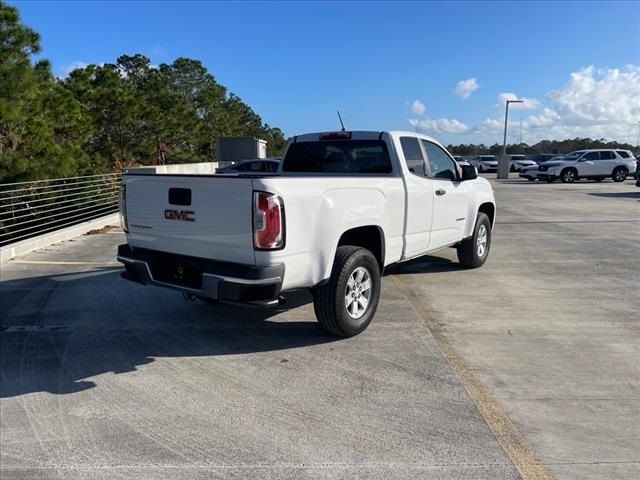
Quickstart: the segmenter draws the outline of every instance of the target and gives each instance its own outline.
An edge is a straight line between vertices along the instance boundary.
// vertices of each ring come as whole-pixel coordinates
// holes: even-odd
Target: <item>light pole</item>
[[[523,103],[523,100],[506,100],[505,117],[504,134],[502,154],[500,158],[498,164],[498,173],[497,177],[500,179],[509,179],[509,169],[510,167],[508,159],[506,155],[507,128],[508,123],[508,119],[509,103]]]

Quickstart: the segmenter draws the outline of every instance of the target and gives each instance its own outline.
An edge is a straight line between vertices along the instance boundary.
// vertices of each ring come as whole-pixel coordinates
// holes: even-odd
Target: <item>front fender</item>
[[[493,190],[490,183],[485,178],[479,178],[469,183],[469,200],[467,214],[466,218],[468,219],[465,225],[464,238],[467,238],[473,235],[478,212],[481,205],[488,203],[492,204],[494,207],[494,213],[492,227],[495,223],[496,215],[496,204]]]

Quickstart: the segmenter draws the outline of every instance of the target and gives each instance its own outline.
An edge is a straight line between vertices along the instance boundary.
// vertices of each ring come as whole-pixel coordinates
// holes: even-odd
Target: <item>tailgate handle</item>
[[[183,188],[169,188],[168,198],[169,204],[174,205],[187,206],[191,206],[191,189]]]

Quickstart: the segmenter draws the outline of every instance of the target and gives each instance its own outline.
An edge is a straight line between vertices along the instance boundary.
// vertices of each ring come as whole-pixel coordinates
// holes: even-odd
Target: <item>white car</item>
[[[487,172],[497,172],[498,166],[498,159],[493,155],[481,155],[473,157],[470,161],[471,165],[475,166],[480,173]]]
[[[509,159],[510,169],[511,172],[518,172],[524,167],[536,166],[538,164],[534,161],[529,159],[524,155],[518,154],[509,155]]]
[[[481,267],[489,254],[496,209],[492,186],[470,166],[459,166],[437,140],[412,132],[342,132],[301,134],[289,140],[277,173],[273,174],[178,175],[145,173],[139,170],[124,174],[120,217],[128,242],[119,246],[117,257],[126,267],[123,277],[135,282],[180,290],[187,297],[244,302],[276,302],[284,291],[309,288],[313,294],[316,317],[323,329],[340,336],[353,336],[365,330],[375,315],[380,294],[382,270],[391,264],[406,261],[444,247],[455,246],[460,263],[469,268]]]
[[[534,164],[534,165],[522,167],[519,171],[519,177],[524,178],[530,181],[535,181],[537,178],[539,164]],[[548,162],[555,162],[563,160],[563,156],[558,156],[551,159],[541,163],[542,166]]]
[[[537,178],[551,182],[559,178],[563,183],[571,183],[581,178],[592,179],[600,181],[606,178],[611,178],[616,182],[623,182],[628,175],[636,173],[636,163],[632,153],[628,150],[610,149],[592,149],[571,152],[560,160],[556,162],[550,161],[539,165]]]

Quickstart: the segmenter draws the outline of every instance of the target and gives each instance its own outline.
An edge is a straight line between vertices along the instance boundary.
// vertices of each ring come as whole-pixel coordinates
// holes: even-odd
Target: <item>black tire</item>
[[[513,173],[517,171],[515,166],[511,165],[510,168],[510,172]]]
[[[481,165],[479,165],[478,170],[479,173],[483,173],[484,171],[484,167]]]
[[[535,181],[535,178],[533,178],[527,177],[527,180],[530,181]]]
[[[624,181],[628,175],[628,169],[625,167],[617,167],[613,170],[612,175],[612,177],[613,181],[618,183]]]
[[[463,241],[457,248],[457,255],[460,263],[467,268],[478,268],[484,264],[488,256],[491,244],[491,223],[488,216],[484,212],[479,212],[476,221],[473,234],[471,237]],[[482,226],[486,235],[486,244],[483,252],[479,255],[479,246],[478,239],[482,233]]]
[[[561,171],[560,178],[562,183],[573,183],[578,177],[578,172],[573,168],[567,168]]]
[[[327,283],[313,289],[314,307],[316,317],[321,327],[328,332],[343,337],[355,336],[365,330],[371,322],[377,309],[380,294],[381,278],[379,265],[373,254],[368,250],[360,247],[350,246],[340,246],[337,250],[332,269],[331,277]],[[352,275],[359,271],[359,267],[363,267],[368,273],[371,283],[368,301],[363,313],[357,318],[347,311],[346,298],[349,292],[348,283]]]

